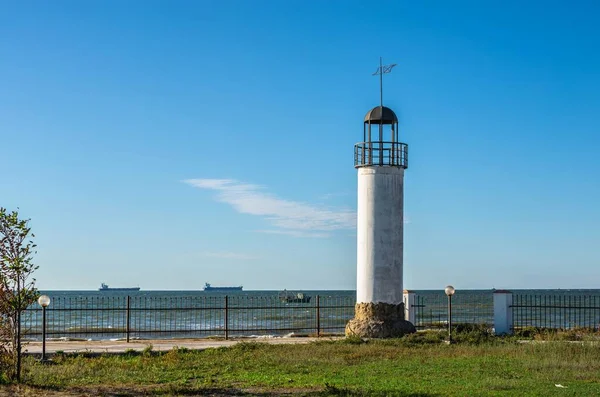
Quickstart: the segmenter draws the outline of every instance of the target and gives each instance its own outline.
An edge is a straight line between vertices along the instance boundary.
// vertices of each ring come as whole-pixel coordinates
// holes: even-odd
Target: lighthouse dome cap
[[[365,115],[364,122],[374,124],[390,124],[397,123],[398,119],[396,115],[393,110],[387,107],[383,106],[377,106],[372,109]]]

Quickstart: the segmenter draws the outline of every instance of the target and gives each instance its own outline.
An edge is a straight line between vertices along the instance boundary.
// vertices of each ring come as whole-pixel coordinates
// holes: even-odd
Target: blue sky
[[[356,257],[355,241],[356,171],[353,167],[353,144],[361,139],[363,114],[378,103],[378,79],[372,76],[381,57],[398,65],[384,81],[384,102],[399,114],[401,139],[409,144],[410,162],[405,185],[405,288],[441,288],[450,282],[458,288],[597,288],[599,284],[600,108],[600,33],[597,22],[600,7],[595,2],[363,1],[256,1],[54,1],[0,1],[0,134],[4,167],[0,184],[0,206],[22,211],[37,235],[38,286],[43,289],[94,289],[103,281],[113,285],[138,285],[144,289],[200,289],[204,283],[244,285],[246,289],[355,289]]]

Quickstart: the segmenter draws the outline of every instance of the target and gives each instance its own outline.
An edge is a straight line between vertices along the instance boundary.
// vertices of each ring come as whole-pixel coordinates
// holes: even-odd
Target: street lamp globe
[[[449,285],[445,287],[445,294],[448,296],[452,296],[455,292],[455,288],[453,286]]]
[[[42,307],[44,308],[49,306],[51,301],[50,297],[46,295],[41,295],[38,299],[38,304]]]

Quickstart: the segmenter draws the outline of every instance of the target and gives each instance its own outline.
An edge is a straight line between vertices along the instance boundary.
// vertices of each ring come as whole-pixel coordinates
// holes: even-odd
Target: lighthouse
[[[392,109],[383,106],[382,75],[390,72],[394,65],[383,66],[380,60],[380,66],[375,74],[380,76],[380,105],[368,111],[364,118],[363,131],[363,141],[354,145],[354,165],[358,172],[357,213],[357,299],[355,307],[355,317],[346,325],[346,335],[377,338],[396,337],[416,331],[413,324],[405,320],[405,314],[403,298],[403,278],[404,174],[408,164],[408,145],[399,141],[398,118]]]

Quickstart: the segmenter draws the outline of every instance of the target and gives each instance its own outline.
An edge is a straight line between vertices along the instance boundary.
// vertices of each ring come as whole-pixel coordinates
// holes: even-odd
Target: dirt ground
[[[298,396],[310,394],[316,390],[303,389],[275,390],[266,392],[262,390],[215,389],[207,389],[200,391],[194,391],[185,389],[175,390],[166,389],[154,386],[148,387],[139,386],[129,387],[102,387],[78,388],[72,388],[68,390],[61,391],[40,389],[27,386],[0,386],[0,397],[99,397],[139,397],[152,395],[173,396],[198,396],[213,397],[236,396],[258,396],[265,397],[288,396]]]

